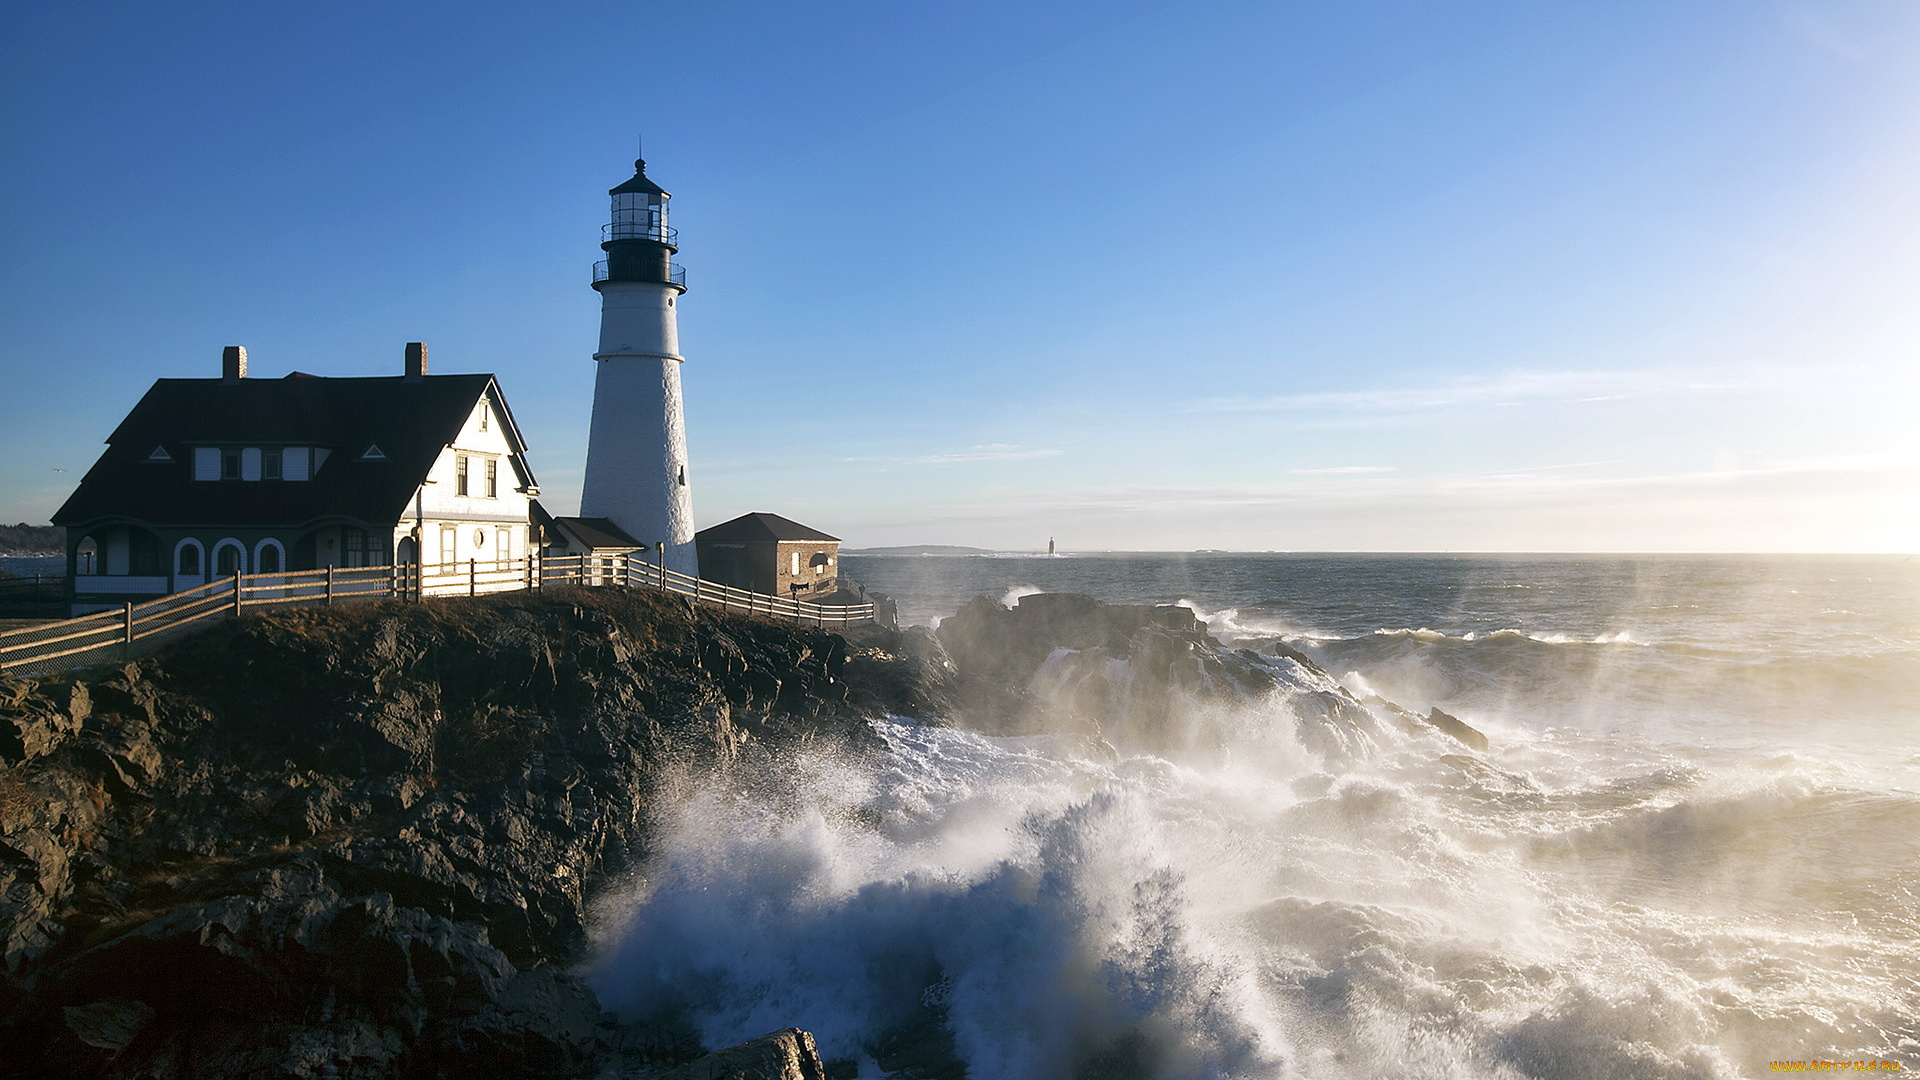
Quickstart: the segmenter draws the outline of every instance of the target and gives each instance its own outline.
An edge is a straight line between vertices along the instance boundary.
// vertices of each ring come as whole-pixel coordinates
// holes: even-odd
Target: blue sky
[[[45,521],[152,378],[216,374],[221,345],[246,344],[255,375],[397,372],[404,341],[427,340],[434,370],[497,372],[528,437],[550,507],[571,511],[583,462],[598,312],[588,278],[608,200],[644,133],[651,173],[670,190],[691,290],[680,308],[696,514],[702,527],[750,510],[780,511],[863,545],[921,542],[1078,549],[1915,551],[1920,537],[1920,4],[1913,0],[1260,4],[895,3],[524,5],[10,5],[0,17],[0,192],[12,209],[0,227],[0,519]]]

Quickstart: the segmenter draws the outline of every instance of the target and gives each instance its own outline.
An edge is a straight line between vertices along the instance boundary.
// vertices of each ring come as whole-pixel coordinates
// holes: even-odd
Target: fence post
[[[527,570],[527,588],[531,590],[536,587],[534,556],[530,553],[526,556]]]
[[[470,558],[469,563],[469,572],[470,596],[477,596],[477,558]]]
[[[240,615],[242,607],[242,575],[240,571],[236,570],[233,577],[233,599],[232,613],[235,618]]]
[[[133,604],[130,600],[124,603],[123,614],[124,646],[124,660],[130,661],[133,654],[134,630]]]
[[[330,563],[326,568],[325,591],[325,606],[332,606],[334,601],[334,568]]]
[[[396,561],[390,565],[389,580],[389,598],[397,597],[399,589],[399,563]]]

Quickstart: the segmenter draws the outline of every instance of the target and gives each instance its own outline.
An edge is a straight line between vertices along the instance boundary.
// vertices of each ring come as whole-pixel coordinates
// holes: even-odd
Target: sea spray
[[[1739,1077],[1791,1056],[1920,1062],[1919,808],[1913,747],[1911,717],[1884,697],[1912,674],[1900,646],[1819,651],[1801,641],[1792,673],[1726,648],[1736,633],[1704,626],[1684,640],[1653,619],[1613,630],[1531,622],[1508,609],[1466,628],[1435,617],[1377,622],[1433,629],[1291,637],[1349,684],[1420,708],[1442,702],[1494,736],[1483,755],[1375,706],[1364,720],[1318,708],[1334,684],[1277,654],[1262,661],[1280,685],[1227,703],[1183,691],[1165,695],[1172,731],[1138,728],[1139,672],[1092,652],[1056,651],[1031,683],[1057,728],[1015,738],[889,720],[874,725],[884,747],[865,757],[814,752],[681,777],[638,882],[604,909],[594,985],[623,1016],[691,1023],[710,1046],[796,1023],[815,1032],[827,1057],[860,1061],[863,1075],[963,1061],[969,1077]],[[1836,697],[1824,694],[1865,663],[1894,673]],[[1816,717],[1760,700],[1783,685],[1800,688],[1794,704],[1825,703]],[[1535,580],[1497,594],[1532,598],[1565,587]],[[1249,630],[1332,621],[1283,614]]]

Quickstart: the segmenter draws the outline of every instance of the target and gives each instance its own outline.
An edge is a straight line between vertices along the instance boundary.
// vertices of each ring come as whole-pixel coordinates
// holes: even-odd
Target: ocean
[[[790,1025],[813,1031],[826,1058],[858,1062],[861,1075],[952,1075],[955,1058],[975,1080],[1129,1077],[1751,1078],[1797,1062],[1866,1062],[1920,1069],[1920,564],[1907,557],[1493,556],[1134,554],[1055,557],[844,557],[848,572],[899,601],[904,620],[930,625],[973,597],[1084,591],[1111,602],[1187,604],[1229,645],[1303,651],[1353,693],[1455,714],[1489,736],[1487,752],[1387,726],[1347,741],[1321,739],[1287,694],[1192,708],[1195,738],[1131,745],[1123,731],[996,738],[952,727],[880,722],[886,753],[851,759],[820,750],[681,778],[655,811],[662,819],[647,865],[600,907],[590,977],[605,1003],[629,1018],[678,1018],[715,1047]]]

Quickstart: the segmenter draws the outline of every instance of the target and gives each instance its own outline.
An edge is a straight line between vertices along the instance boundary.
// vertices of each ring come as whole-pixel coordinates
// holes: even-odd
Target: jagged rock
[[[1033,594],[1009,608],[988,597],[977,598],[939,626],[939,637],[957,670],[952,684],[956,715],[968,725],[1000,735],[1072,730],[1134,750],[1162,753],[1220,745],[1230,739],[1229,731],[1214,724],[1208,706],[1265,708],[1275,702],[1294,717],[1300,744],[1317,755],[1364,757],[1376,751],[1381,727],[1378,717],[1308,657],[1275,641],[1259,651],[1229,649],[1210,636],[1188,607],[1110,605],[1078,594]],[[1439,730],[1476,749],[1486,748],[1483,735],[1440,711],[1427,718],[1378,699],[1369,699],[1379,706],[1378,716],[1409,731]]]
[[[826,1080],[827,1072],[819,1057],[811,1034],[796,1028],[789,1028],[732,1046],[683,1065],[656,1074],[655,1080]]]
[[[157,1015],[154,1009],[143,1002],[127,999],[116,999],[83,1006],[66,1006],[63,1010],[66,1025],[82,1043],[95,1048],[118,1052],[130,1044]]]
[[[135,664],[40,679],[0,678],[0,1045],[0,1076],[240,1077],[591,1077],[619,1059],[622,1037],[585,986],[564,971],[586,951],[586,907],[597,885],[642,857],[655,770],[673,761],[725,761],[749,747],[820,738],[871,746],[864,717],[928,709],[915,695],[934,681],[900,634],[868,627],[837,635],[626,590],[553,589],[499,597],[293,610],[245,618]],[[671,1064],[698,1050],[673,1035]]]
[[[1425,718],[1427,723],[1464,744],[1476,750],[1484,751],[1489,748],[1489,742],[1485,735],[1459,719],[1441,710],[1437,707],[1433,707]]]

